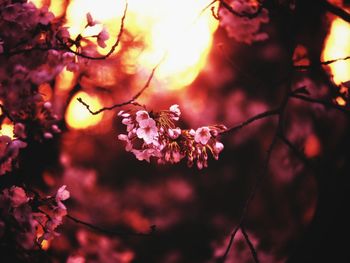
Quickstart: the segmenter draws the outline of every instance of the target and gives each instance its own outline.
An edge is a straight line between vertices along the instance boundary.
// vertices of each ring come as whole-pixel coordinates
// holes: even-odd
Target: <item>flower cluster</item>
[[[179,120],[181,113],[178,105],[172,105],[169,109],[158,112],[149,112],[145,110],[120,111],[118,115],[122,118],[122,122],[126,127],[127,134],[121,134],[117,137],[121,140],[126,142],[126,151],[132,152],[138,160],[145,160],[149,162],[152,156],[160,163],[178,163],[182,159],[186,157],[188,166],[192,166],[196,162],[198,168],[201,169],[208,166],[208,151],[212,154],[215,159],[218,159],[218,155],[224,148],[223,144],[217,141],[216,137],[227,128],[222,125],[217,125],[201,127],[196,130],[192,129],[181,129],[174,124]]]
[[[258,41],[262,41],[267,39],[268,35],[263,32],[259,32],[261,25],[269,22],[268,11],[264,8],[259,11],[259,5],[258,1],[250,0],[231,0],[227,2],[231,5],[232,10],[238,14],[242,14],[241,17],[231,13],[230,10],[223,8],[220,9],[220,25],[226,29],[228,36],[234,38],[236,41],[241,42],[248,44]],[[253,19],[244,14],[257,14]]]
[[[42,198],[36,194],[34,196],[27,193],[23,188],[16,186],[11,186],[13,187],[4,189],[0,194],[0,238],[6,237],[12,240],[19,246],[25,249],[35,249],[36,246],[41,244],[45,240],[50,240],[59,234],[55,230],[62,222],[63,217],[67,214],[67,210],[62,201],[68,199],[70,195],[65,186],[59,188],[55,197],[50,197]]]
[[[0,176],[4,175],[6,173],[11,171],[16,161],[20,149],[26,147],[26,143],[18,139],[12,139],[9,137],[5,135],[1,136],[0,137]]]

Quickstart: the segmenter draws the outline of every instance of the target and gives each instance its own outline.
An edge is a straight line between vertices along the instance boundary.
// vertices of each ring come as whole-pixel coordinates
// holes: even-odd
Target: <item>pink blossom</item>
[[[179,149],[180,151],[179,147],[170,147],[165,151],[164,158],[165,161],[173,164],[174,163],[178,163],[183,157],[180,152]]]
[[[69,39],[70,38],[70,34],[67,27],[61,27],[57,33],[57,35],[60,39],[65,40]],[[64,55],[68,53],[67,51]]]
[[[109,39],[109,34],[104,27],[101,32],[97,35],[97,41],[98,45],[102,48],[105,48],[106,46],[105,41]]]
[[[70,193],[67,189],[66,191],[66,185],[61,186],[57,191],[56,196],[56,198],[55,196],[57,202],[60,202],[66,200],[70,197]]]
[[[181,114],[181,112],[179,106],[180,105],[175,104],[173,105],[168,109],[173,113],[174,116],[171,118],[175,121],[178,121]]]
[[[0,53],[1,55],[4,51],[4,47],[3,49],[4,40],[3,42],[0,38]]]
[[[45,139],[52,139],[53,138],[53,134],[49,132],[45,132],[43,135]]]
[[[217,141],[215,137],[228,128],[222,125],[216,125],[198,128],[196,131],[192,129],[186,130],[182,130],[175,125],[174,121],[179,119],[181,113],[178,105],[172,105],[169,110],[155,112],[150,118],[150,113],[145,110],[131,111],[128,113],[121,111],[117,115],[122,117],[122,123],[127,126],[127,134],[121,134],[117,137],[121,140],[126,142],[126,151],[130,151],[135,155],[138,160],[145,160],[149,162],[151,157],[155,157],[158,163],[178,163],[186,156],[190,167],[195,161],[199,170],[208,165],[208,151],[216,160],[223,148],[223,144]],[[142,139],[144,143],[140,144],[140,140],[133,140],[136,138]]]
[[[158,130],[156,126],[156,122],[151,118],[149,118],[149,119],[141,121],[140,124],[140,128],[137,129],[136,133],[138,138],[139,138],[144,140],[146,144],[156,144],[157,142]]]
[[[34,71],[32,71],[30,75],[31,79],[31,81],[35,84],[39,85],[45,82],[47,82],[52,78],[51,74],[45,69],[44,68]]]
[[[20,149],[26,147],[26,143],[22,141],[17,139],[15,140],[11,140],[11,138],[7,136],[0,136],[0,159],[2,159],[2,161],[0,165],[0,175],[3,175],[8,172],[12,170],[12,166],[13,162],[17,157]]]
[[[84,263],[86,262],[84,257],[75,255],[73,256],[69,256],[69,258],[68,258],[66,263]]]
[[[61,131],[59,127],[55,124],[54,123],[51,127],[52,131],[55,133],[60,133]]]
[[[78,63],[74,62],[71,62],[66,65],[66,69],[71,72],[77,72],[79,69],[80,68]]]
[[[177,139],[180,135],[181,134],[181,130],[178,126],[177,128],[171,129],[172,128],[168,129],[168,133],[169,137],[173,139]]]
[[[11,204],[13,207],[17,207],[23,204],[28,202],[28,198],[23,188],[15,186],[12,186],[8,192],[9,196],[10,196]]]
[[[139,110],[141,111],[137,111],[136,114],[136,121],[139,123],[145,120],[148,120],[150,118],[148,112],[147,112],[143,110]]]
[[[87,22],[87,26],[91,27],[95,26],[98,22],[94,20],[90,12],[89,11],[86,15]]]
[[[224,149],[224,145],[221,142],[215,141],[213,148],[212,146],[213,151],[212,152],[215,159],[218,160],[219,156],[218,156],[220,152]]]
[[[132,146],[131,141],[130,141],[128,136],[124,134],[120,134],[119,136],[118,134],[118,139],[122,141],[125,141],[126,143],[125,150],[129,152],[130,151],[132,150]]]
[[[21,139],[25,139],[26,137],[25,130],[25,126],[21,123],[16,123],[14,126],[14,135],[19,138]]]
[[[147,160],[145,161],[150,162],[150,157],[156,157],[160,155],[159,151],[155,149],[149,148],[150,149],[138,150],[132,150],[132,151],[138,160],[142,161],[143,160]]]
[[[47,7],[43,7],[40,11],[38,16],[39,18],[39,23],[44,25],[48,25],[54,18],[54,17],[53,13],[49,12]]]
[[[200,143],[204,145],[207,144],[207,143],[211,137],[210,130],[208,127],[202,127],[197,129],[194,136],[194,140],[198,143]]]

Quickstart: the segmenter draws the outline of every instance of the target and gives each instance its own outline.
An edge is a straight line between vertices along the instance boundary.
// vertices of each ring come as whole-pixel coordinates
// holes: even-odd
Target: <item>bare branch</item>
[[[118,46],[120,42],[122,35],[124,31],[125,20],[128,8],[128,1],[126,1],[125,6],[125,7],[121,21],[118,35],[115,42],[107,54],[100,56],[95,57],[91,56],[75,51],[69,47],[65,45],[66,49],[70,52],[76,55],[87,59],[94,60],[103,60],[107,58],[112,55],[115,50]]]
[[[279,113],[279,109],[275,109],[273,110],[269,110],[256,115],[250,118],[236,126],[232,127],[221,133],[221,134],[225,134],[229,133],[234,132],[241,129],[246,126],[258,120],[266,118],[272,116],[278,115]]]
[[[247,233],[243,224],[242,224],[240,228],[242,233],[249,248],[255,263],[259,263],[261,261],[259,261],[257,252],[249,237],[248,233]]]
[[[326,10],[342,19],[347,22],[350,23],[350,13],[349,13],[345,10],[331,3],[326,0],[322,0],[321,2],[321,6]]]
[[[156,230],[156,226],[154,225],[150,226],[150,231],[146,233],[138,232],[134,232],[118,231],[114,231],[105,229],[90,223],[83,221],[72,216],[68,214],[68,215],[65,216],[76,223],[81,224],[94,230],[101,233],[105,234],[109,236],[150,236],[154,234]]]
[[[295,155],[303,162],[303,163],[306,167],[310,167],[311,165],[309,161],[305,155],[300,151],[299,150],[284,134],[280,133],[279,132],[278,137]]]
[[[266,153],[266,156],[263,167],[263,171],[257,177],[255,183],[252,188],[242,210],[240,218],[237,224],[231,233],[229,242],[225,251],[222,257],[218,259],[218,263],[224,263],[232,246],[233,242],[238,230],[240,229],[246,217],[249,207],[255,196],[257,191],[263,180],[268,173],[269,164],[273,150],[276,144],[278,138],[278,134],[282,133],[283,125],[284,115],[291,93],[288,91],[281,103],[279,107],[275,110],[269,111],[259,114],[237,126],[229,130],[235,130],[239,129],[252,122],[258,119],[264,118],[268,116],[274,115],[278,115],[278,121],[275,133],[269,146]]]
[[[346,114],[350,114],[350,111],[345,108],[331,102],[324,100],[317,99],[309,97],[304,95],[296,94],[291,94],[290,97],[293,98],[294,98],[308,102],[319,104],[325,106],[326,108],[330,108],[335,109],[342,112]]]
[[[136,104],[135,101],[149,86],[154,76],[156,69],[158,68],[162,61],[161,61],[152,69],[151,73],[148,78],[147,81],[143,87],[130,99],[124,102],[112,105],[113,106],[104,107],[98,110],[94,111],[93,112],[90,108],[90,105],[83,101],[82,98],[77,98],[78,101],[86,107],[86,108],[91,114],[96,115],[107,110],[112,110],[119,107],[125,106],[131,104]]]
[[[220,0],[214,0],[212,1],[202,9],[202,10],[198,16],[201,16],[205,11],[211,7],[212,7],[213,4],[219,1]]]
[[[220,258],[218,259],[218,263],[224,263],[232,246],[235,237],[238,231],[241,227],[244,221],[249,208],[251,202],[254,198],[257,191],[263,179],[267,173],[269,164],[271,158],[272,152],[277,140],[277,132],[276,134],[273,138],[267,152],[266,158],[264,164],[263,171],[258,177],[246,201],[244,206],[238,223],[235,227],[231,233],[229,242],[226,248],[224,255]]]
[[[38,50],[39,51],[60,50],[60,51],[65,50],[76,55],[77,56],[88,59],[93,60],[103,60],[109,57],[113,54],[115,50],[118,46],[121,40],[122,35],[124,31],[125,21],[128,8],[128,4],[127,0],[126,1],[124,11],[121,20],[119,31],[115,42],[109,51],[105,55],[97,56],[90,56],[80,52],[74,50],[69,46],[61,39],[57,38],[61,45],[56,47],[39,45],[41,46],[34,46],[22,49],[18,49],[7,51],[6,51],[2,54],[4,55],[10,56],[24,53]],[[70,40],[74,43],[76,41]]]
[[[339,61],[345,61],[350,59],[350,56],[346,56],[348,57],[339,58],[325,61],[322,61],[315,65],[296,65],[293,67],[297,70],[306,70],[312,68],[314,66],[325,65],[329,65]]]

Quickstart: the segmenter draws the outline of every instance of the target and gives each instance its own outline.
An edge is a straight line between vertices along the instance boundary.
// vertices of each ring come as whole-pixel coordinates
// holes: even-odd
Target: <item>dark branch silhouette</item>
[[[218,263],[224,263],[232,246],[235,237],[239,229],[240,229],[246,218],[250,205],[254,198],[258,189],[266,175],[268,174],[268,170],[271,157],[274,148],[276,144],[278,138],[278,134],[280,134],[283,130],[283,125],[285,110],[287,106],[291,94],[288,89],[288,91],[277,110],[274,110],[272,115],[278,115],[278,121],[275,133],[268,148],[266,153],[266,157],[263,166],[263,170],[257,177],[255,183],[252,188],[247,198],[242,210],[241,215],[237,224],[231,233],[229,241],[223,256],[218,259]],[[261,118],[266,117],[266,114],[259,114],[256,116],[262,116]],[[252,120],[248,124],[256,120],[254,117],[248,120]],[[241,124],[242,125],[236,126],[240,128],[246,126]],[[267,115],[268,117],[271,113]]]
[[[49,46],[44,45],[40,45],[29,47],[22,49],[18,49],[6,51],[6,49],[3,55],[10,56],[16,55],[28,52],[35,51],[46,51],[53,50],[64,51],[64,50],[74,54],[77,56],[88,59],[93,60],[102,60],[106,59],[112,55],[117,47],[118,47],[121,40],[121,38],[124,32],[125,21],[127,13],[128,8],[128,4],[127,0],[126,0],[125,7],[123,13],[123,15],[121,19],[120,26],[115,42],[110,49],[105,55],[97,56],[90,56],[80,52],[74,50],[69,46],[61,39],[57,37],[56,37],[60,44],[60,46],[54,47],[56,46],[47,45]],[[80,42],[76,40],[70,40],[71,44],[78,43]],[[81,38],[80,34],[77,38]],[[1,53],[0,56],[2,55]]]
[[[350,59],[350,56],[345,57],[341,58],[340,58],[328,60],[326,61],[322,61],[317,64],[311,65],[295,65],[294,68],[298,70],[307,70],[313,67],[323,65],[329,65],[339,61],[345,61]]]
[[[242,224],[240,229],[249,248],[255,263],[259,263],[260,262],[258,256],[256,249],[255,250],[254,246],[251,241],[248,234],[245,229],[245,226]]]
[[[124,102],[112,105],[113,106],[104,107],[95,111],[94,111],[90,109],[90,105],[85,102],[80,98],[77,98],[78,101],[86,107],[86,108],[91,114],[96,115],[107,110],[112,110],[116,108],[132,104],[139,105],[139,104],[135,102],[136,99],[140,97],[143,92],[149,87],[152,79],[153,79],[156,69],[158,68],[162,61],[161,61],[152,69],[151,73],[148,78],[144,86],[130,99]]]
[[[327,11],[337,16],[347,22],[350,23],[350,13],[349,13],[345,10],[331,3],[326,0],[322,0],[321,2],[321,6]]]
[[[68,214],[68,215],[65,216],[76,223],[81,224],[89,228],[101,233],[105,234],[109,236],[150,236],[154,234],[156,230],[156,226],[154,225],[150,226],[150,231],[146,233],[140,232],[134,232],[120,231],[108,230],[98,226],[84,221],[76,218]]]
[[[279,132],[278,137],[285,145],[289,147],[289,148],[296,156],[298,158],[302,161],[305,167],[310,167],[311,165],[310,161],[307,158],[290,140],[283,134]]]
[[[121,21],[118,35],[115,42],[107,54],[101,56],[97,56],[97,57],[87,55],[80,52],[75,51],[66,45],[65,46],[68,51],[74,54],[87,59],[94,60],[103,60],[107,58],[112,55],[115,50],[118,46],[120,42],[122,35],[124,31],[125,20],[128,8],[128,3],[126,0],[125,7]]]
[[[256,115],[246,120],[238,125],[228,129],[220,134],[225,134],[229,133],[234,132],[241,129],[246,126],[258,120],[266,118],[271,116],[275,116],[279,114],[279,109],[275,109],[273,110],[269,110]]]
[[[319,104],[324,106],[327,108],[331,108],[342,112],[348,115],[350,114],[350,111],[347,109],[343,107],[329,101],[325,100],[318,99],[312,98],[311,97],[299,94],[291,94],[290,97],[293,98],[305,101],[307,102]]]

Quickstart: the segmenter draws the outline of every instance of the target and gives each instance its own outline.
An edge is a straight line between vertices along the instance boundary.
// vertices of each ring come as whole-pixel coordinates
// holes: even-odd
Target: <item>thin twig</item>
[[[111,236],[150,236],[154,234],[156,230],[156,226],[154,225],[150,226],[150,230],[148,233],[136,232],[116,231],[108,230],[95,225],[76,218],[68,214],[68,215],[65,216],[76,223],[81,224],[94,230],[101,233]]]
[[[199,17],[209,8],[215,3],[219,1],[220,0],[214,0],[212,1],[202,9],[198,16]]]
[[[118,46],[120,42],[122,35],[124,31],[125,20],[128,8],[128,1],[126,1],[124,10],[120,25],[119,31],[115,42],[107,54],[100,56],[96,56],[98,57],[91,56],[75,51],[69,47],[67,45],[66,48],[67,50],[72,53],[76,55],[87,59],[94,60],[103,60],[107,58],[112,55],[115,50]]]
[[[345,61],[350,59],[350,56],[345,57],[341,58],[340,58],[328,60],[326,61],[322,61],[318,63],[317,63],[314,65],[294,65],[294,68],[297,70],[306,70],[311,68],[315,66],[324,65],[329,65],[339,61]]]
[[[251,203],[253,200],[260,185],[267,174],[272,153],[275,146],[278,138],[278,134],[282,132],[283,128],[283,123],[285,111],[291,94],[289,91],[285,96],[280,105],[276,110],[268,111],[257,115],[237,126],[228,130],[235,130],[239,129],[252,122],[258,119],[264,118],[268,116],[274,115],[278,115],[278,121],[275,133],[269,146],[267,150],[266,157],[264,164],[262,173],[259,174],[251,190],[242,210],[238,223],[235,227],[231,233],[228,245],[227,246],[225,252],[222,257],[218,258],[218,263],[224,263],[232,246],[233,242],[238,230],[240,229],[244,221]]]
[[[274,116],[279,114],[279,109],[275,109],[273,110],[269,110],[256,115],[233,127],[228,129],[221,133],[221,134],[225,134],[229,133],[234,132],[241,129],[246,126],[258,120],[263,119],[267,117]]]
[[[335,109],[342,112],[346,114],[350,114],[350,111],[345,108],[331,102],[324,100],[317,99],[309,97],[304,95],[296,94],[291,94],[290,97],[293,98],[299,99],[304,101],[319,104],[325,106],[326,108],[330,108]]]
[[[268,168],[272,153],[272,152],[277,140],[277,133],[273,138],[271,143],[267,151],[266,159],[265,159],[263,171],[258,177],[246,201],[244,206],[238,223],[235,227],[231,233],[229,242],[226,248],[225,252],[222,257],[218,259],[218,263],[224,263],[232,246],[235,237],[237,233],[244,221],[249,207],[251,202],[254,198],[259,186],[263,180],[268,171]]]
[[[278,137],[285,145],[289,147],[289,148],[296,156],[298,158],[303,162],[304,166],[308,167],[312,166],[311,165],[309,161],[305,155],[300,151],[299,150],[283,133],[279,133],[278,136]]]
[[[350,13],[349,13],[345,10],[331,3],[326,0],[323,0],[320,2],[322,7],[326,10],[342,19],[347,22],[350,23]]]
[[[248,234],[245,229],[244,225],[242,224],[240,228],[242,233],[249,248],[255,263],[259,263],[260,262],[258,256],[256,249],[255,250],[254,246],[251,241]]]
[[[85,106],[88,111],[93,115],[96,115],[107,110],[112,110],[116,108],[124,106],[135,103],[135,101],[149,86],[154,76],[156,69],[158,68],[162,61],[161,61],[152,69],[151,73],[148,78],[144,86],[130,99],[124,102],[101,108],[98,110],[94,111],[90,109],[90,105],[82,100],[82,98],[77,98],[78,101]]]
[[[43,51],[56,50],[60,51],[64,50],[74,54],[77,56],[91,60],[103,60],[107,58],[113,54],[115,50],[118,46],[121,40],[122,35],[124,31],[125,21],[127,13],[128,8],[128,4],[127,0],[126,1],[124,11],[121,20],[120,26],[117,37],[115,42],[109,51],[105,55],[97,56],[90,56],[80,52],[74,50],[65,43],[62,39],[58,38],[56,39],[60,42],[61,46],[56,47],[48,46],[34,46],[27,48],[15,50],[8,51],[3,53],[5,55],[10,56],[20,54],[37,50],[39,51]],[[74,42],[73,39],[72,42]]]

